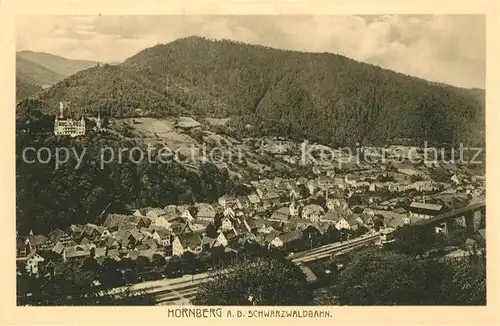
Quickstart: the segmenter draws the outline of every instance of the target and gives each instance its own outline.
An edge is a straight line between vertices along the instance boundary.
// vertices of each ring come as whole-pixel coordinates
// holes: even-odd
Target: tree
[[[212,267],[214,264],[215,263],[210,252],[208,251],[203,251],[198,255],[199,268],[205,270],[208,268]]]
[[[165,257],[157,253],[155,253],[152,258],[152,264],[157,270],[161,270],[165,267],[166,261],[165,262]]]
[[[100,267],[96,260],[92,257],[86,257],[83,262],[81,267],[83,271],[93,272],[96,273],[98,272]]]
[[[287,254],[285,252],[282,248],[279,248],[272,246],[265,250],[264,254],[268,257],[269,257],[282,261],[284,261]]]
[[[214,219],[214,225],[217,230],[222,224],[222,220],[224,219],[224,214],[221,212],[217,212]]]
[[[182,273],[182,268],[180,260],[181,259],[177,256],[172,256],[168,261],[164,269],[164,273],[171,276],[173,275],[177,275]]]
[[[348,265],[341,273],[335,288],[339,303],[345,305],[484,305],[486,301],[486,261],[485,254],[458,258],[446,258],[442,260],[417,259],[411,256],[394,252],[374,249],[368,249],[363,251],[352,254],[352,258]]]
[[[147,257],[143,256],[138,256],[136,260],[136,266],[137,270],[139,273],[147,271],[150,268],[151,264],[150,260]]]
[[[384,252],[377,250],[369,249],[356,254],[351,262],[340,275],[336,286],[339,303],[343,305],[408,305],[425,304],[426,292],[424,267],[415,259],[409,256],[398,254],[391,252]]]
[[[235,196],[245,196],[249,195],[252,191],[252,188],[249,186],[245,184],[237,184],[232,188],[232,192],[234,195]]]
[[[347,200],[349,207],[357,206],[362,204],[362,201],[361,196],[357,195],[354,195],[347,199]]]
[[[102,123],[102,127],[106,128],[109,127],[109,119],[106,115],[103,119]]]
[[[463,245],[467,238],[467,229],[462,227],[455,226],[451,229],[453,230],[447,234],[447,245],[452,246],[458,246]]]
[[[132,269],[136,269],[136,260],[132,260],[131,258],[124,258],[119,261],[119,268],[123,270]]]
[[[373,218],[374,222],[374,229],[377,231],[381,229],[384,225],[384,217],[382,215],[378,214]]]
[[[442,294],[442,303],[450,305],[486,305],[486,263],[485,256],[475,255],[468,257],[453,259],[446,259],[443,264],[440,286],[440,291]]]
[[[394,247],[397,252],[406,254],[415,255],[421,255],[431,248],[432,248],[436,241],[436,235],[434,229],[431,227],[417,227],[408,225],[397,229],[394,236],[396,241],[395,242]]]
[[[410,178],[410,180],[412,183],[420,181],[423,181],[424,179],[421,175],[415,174],[416,175],[411,175]]]
[[[125,283],[129,284],[131,283],[135,283],[137,280],[137,274],[135,270],[133,269],[126,269],[124,272],[123,276]]]
[[[183,254],[180,258],[180,265],[184,272],[187,273],[192,274],[190,273],[195,273],[199,265],[199,261],[197,256],[193,253],[189,251],[187,251],[183,253]]]
[[[444,233],[442,232],[435,234],[434,239],[434,247],[438,248],[438,249],[442,250],[444,249],[446,245],[447,239]]]
[[[247,255],[249,257],[257,257],[262,256],[265,250],[258,242],[250,242],[248,241],[244,243],[243,247],[245,255]]]
[[[122,273],[120,272],[118,262],[115,260],[110,258],[106,258],[103,262],[101,267],[100,280],[102,284],[108,287],[115,287],[121,285],[123,282]]]
[[[277,260],[270,257],[258,257],[249,259],[244,259],[237,261],[231,266],[225,269],[218,269],[212,275],[212,280],[202,284],[199,288],[194,303],[200,305],[306,305],[312,303],[312,293],[307,284],[306,279],[300,268],[291,262]]]
[[[100,161],[100,149],[104,146],[112,148],[116,151],[120,148],[140,147],[146,150],[145,144],[140,141],[121,138],[112,133],[103,133],[93,134],[76,139],[64,138],[56,138],[48,132],[53,128],[53,117],[32,110],[31,103],[16,122],[20,131],[31,127],[32,132],[19,133],[16,138],[16,167],[16,181],[17,215],[16,224],[19,234],[27,234],[31,229],[37,234],[46,234],[57,227],[63,229],[72,224],[100,223],[96,218],[106,207],[108,212],[125,203],[136,206],[148,206],[161,207],[173,203],[183,204],[196,200],[200,202],[215,200],[230,189],[232,184],[227,171],[219,169],[211,164],[204,164],[201,175],[189,171],[181,164],[174,162],[163,164],[152,164],[144,160],[139,164],[132,163],[126,158],[122,164],[111,163],[102,168],[90,162]],[[38,163],[27,164],[23,158],[22,149],[28,146],[46,147],[52,150],[62,146],[74,148],[85,153],[86,158],[77,169],[75,160],[69,161],[58,169],[49,169],[47,164]],[[47,121],[51,127],[47,129]]]
[[[95,273],[81,270],[79,264],[66,264],[61,271],[61,274],[56,275],[55,279],[51,279],[47,281],[37,280],[43,282],[36,287],[37,291],[33,291],[33,296],[34,302],[31,304],[42,305],[85,305],[92,304],[93,300],[97,297],[97,289],[92,285],[95,277]]]
[[[341,239],[341,232],[333,225],[329,227],[327,231],[324,235],[323,238],[323,243],[326,244],[337,242],[339,242]]]

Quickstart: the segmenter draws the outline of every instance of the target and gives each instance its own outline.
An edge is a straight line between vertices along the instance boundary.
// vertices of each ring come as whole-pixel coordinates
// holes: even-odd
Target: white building
[[[60,115],[55,117],[54,126],[54,135],[59,136],[68,136],[75,137],[80,136],[85,134],[86,129],[86,125],[84,117],[78,120],[73,119],[68,117],[64,118],[64,112],[66,107],[64,102],[60,102]]]

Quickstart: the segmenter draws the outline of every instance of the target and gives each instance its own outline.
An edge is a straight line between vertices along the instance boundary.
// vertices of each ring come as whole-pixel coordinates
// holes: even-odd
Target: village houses
[[[202,244],[201,239],[199,235],[195,233],[188,234],[183,234],[176,236],[172,242],[172,254],[175,256],[182,256],[186,252],[190,252],[196,254],[200,253],[202,250]]]
[[[41,263],[44,262],[45,259],[41,256],[35,250],[28,254],[25,258],[26,266],[26,270],[29,274],[30,275],[38,276],[39,272],[39,268]]]
[[[192,206],[178,205],[169,205],[164,208],[143,208],[130,210],[128,214],[107,214],[102,225],[88,223],[84,225],[73,225],[64,230],[55,229],[46,236],[29,234],[20,249],[27,272],[36,275],[39,271],[39,264],[49,262],[42,252],[47,251],[64,262],[81,261],[87,257],[122,259],[128,257],[134,259],[139,256],[151,257],[155,253],[180,256],[187,252],[198,254],[205,250],[222,247],[232,252],[240,250],[243,244],[254,241],[262,245],[293,250],[311,245],[313,237],[320,239],[332,229],[365,232],[373,229],[390,231],[422,219],[432,218],[442,213],[448,205],[446,201],[434,200],[445,205],[422,203],[426,197],[411,197],[405,191],[435,192],[444,188],[443,184],[425,179],[413,182],[413,178],[398,172],[387,172],[394,181],[379,181],[378,172],[367,169],[362,170],[356,165],[350,168],[356,171],[350,172],[346,163],[341,171],[337,169],[329,174],[293,179],[277,178],[252,182],[252,188],[246,195],[236,196],[228,194],[211,203],[196,203]],[[469,196],[480,187],[469,184],[463,186]],[[457,174],[450,182],[467,182]],[[387,198],[385,193],[379,193],[389,189],[391,197]],[[459,188],[450,186],[449,193]],[[469,246],[477,240],[469,239]],[[329,169],[325,165],[321,171]]]
[[[301,218],[313,221],[318,221],[323,214],[325,213],[324,209],[320,206],[315,204],[312,204],[302,207]]]
[[[197,214],[196,215],[196,220],[198,221],[202,221],[210,223],[214,223],[215,221],[216,212],[213,206],[209,204],[205,203],[199,203],[201,204],[196,204],[195,206],[198,210]]]
[[[271,245],[278,248],[285,247],[293,247],[298,245],[299,243],[303,243],[302,234],[300,231],[291,231],[283,233],[282,233],[277,236],[273,238],[269,245]]]

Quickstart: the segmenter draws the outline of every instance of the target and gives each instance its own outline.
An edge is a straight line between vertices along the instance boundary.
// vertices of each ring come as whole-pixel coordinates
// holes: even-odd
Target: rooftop
[[[279,235],[278,238],[284,243],[286,243],[301,239],[302,237],[302,233],[299,231],[289,231],[291,232],[286,232]]]
[[[415,208],[428,210],[439,211],[444,207],[442,205],[430,204],[428,203],[412,202],[410,206],[410,208]]]
[[[179,240],[184,247],[189,247],[187,248],[193,249],[202,244],[201,238],[195,233],[191,233],[193,234],[182,234],[178,236]]]

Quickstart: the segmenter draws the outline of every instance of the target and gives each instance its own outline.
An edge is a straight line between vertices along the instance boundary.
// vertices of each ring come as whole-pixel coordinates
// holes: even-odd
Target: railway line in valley
[[[132,285],[128,288],[133,292],[137,292],[140,295],[151,295],[155,304],[159,305],[176,304],[188,304],[195,296],[199,285],[210,280],[210,274],[206,272],[193,275],[186,275],[180,278],[172,279],[165,279],[156,281],[146,282]],[[343,254],[362,247],[375,244],[380,238],[380,232],[373,232],[348,241],[338,242],[329,244],[301,252],[291,254],[286,258],[300,266],[317,260],[326,259]],[[477,204],[468,206],[462,209],[447,213],[431,220],[427,220],[418,224],[427,225],[432,225],[447,219],[452,219],[465,214],[471,214],[472,212],[484,210],[485,206],[484,202]]]
[[[114,290],[112,295],[118,295],[126,290],[135,295],[141,296],[145,295],[150,296],[155,305],[177,305],[190,304],[190,301],[195,297],[199,285],[210,280],[211,280],[209,271],[199,274],[189,275],[185,275],[179,278],[171,279],[166,278],[161,280],[143,282],[120,288]],[[345,253],[355,249],[375,243],[379,239],[380,233],[373,233],[345,242],[328,244],[323,246],[302,252],[290,255],[286,258],[299,265],[320,259],[324,259]]]
[[[355,239],[339,243],[339,242],[322,246],[320,247],[288,256],[287,258],[298,264],[308,262],[333,256],[341,254],[372,243],[377,241],[380,237],[380,233],[376,232],[378,233],[368,234]]]

